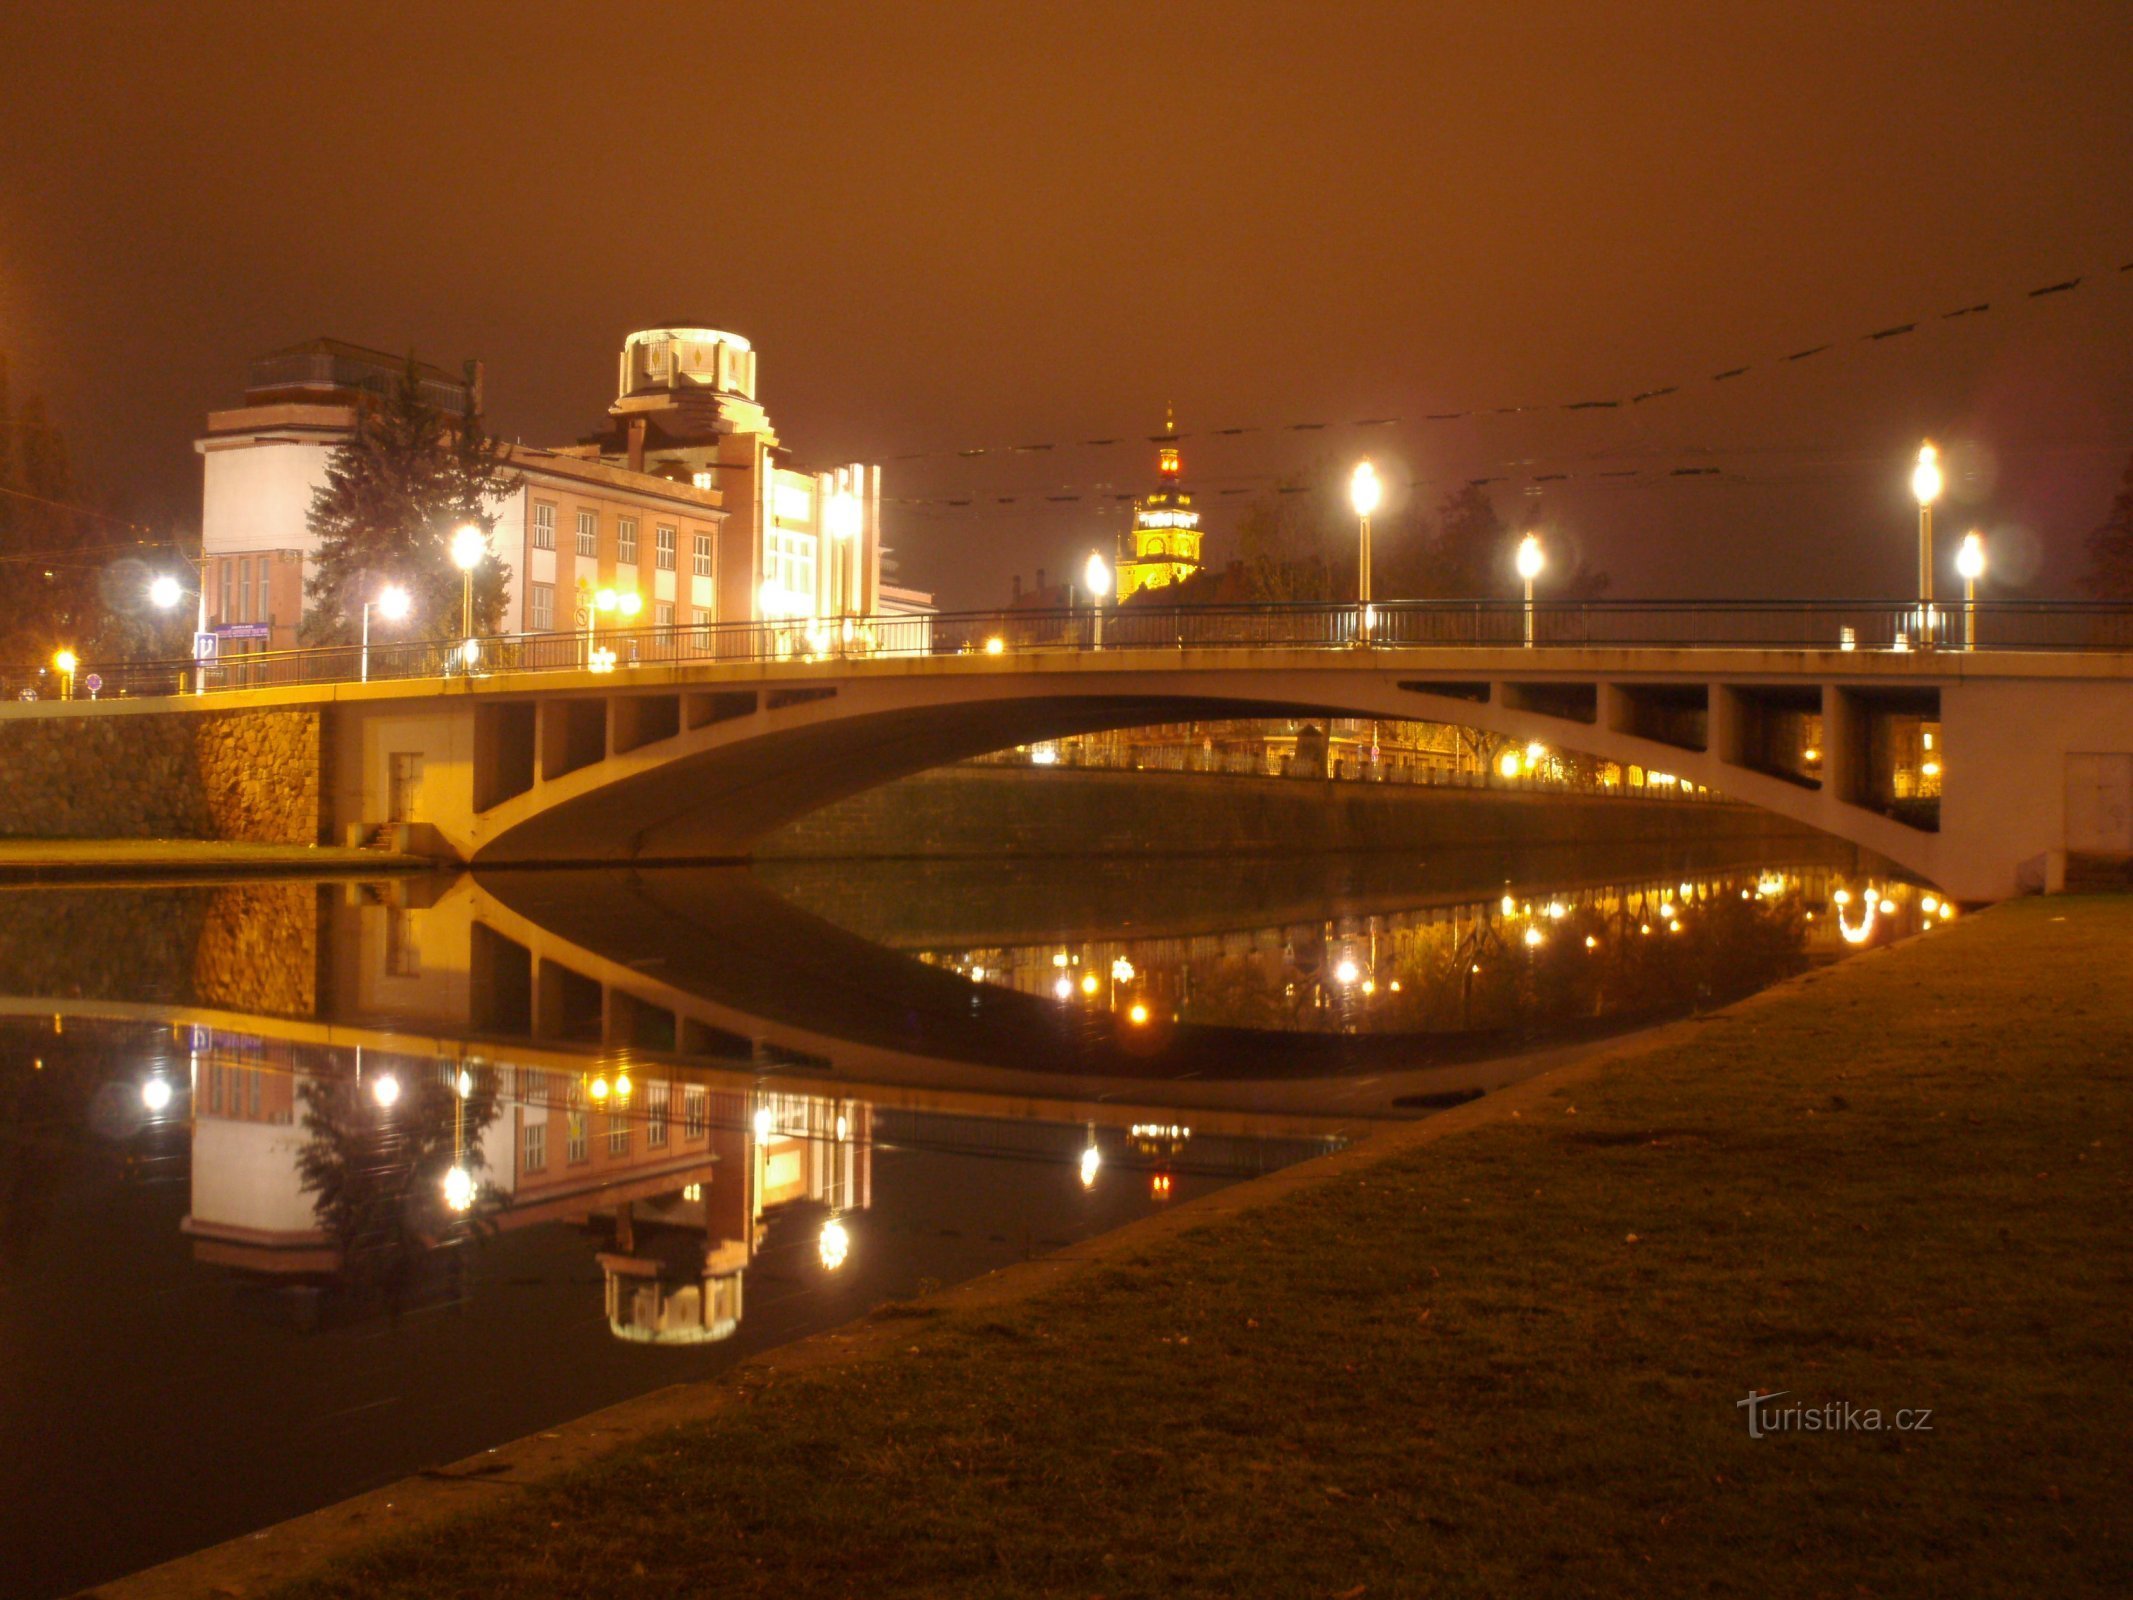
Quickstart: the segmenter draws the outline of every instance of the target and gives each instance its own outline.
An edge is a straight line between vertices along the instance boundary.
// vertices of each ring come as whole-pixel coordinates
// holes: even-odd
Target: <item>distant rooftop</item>
[[[391,394],[407,368],[411,357],[331,338],[319,337],[262,355],[249,363],[246,402],[255,404],[300,396],[367,394],[382,399]],[[481,404],[479,363],[469,362],[459,376],[433,364],[415,360],[414,368],[425,403],[456,415],[472,406],[478,413]]]

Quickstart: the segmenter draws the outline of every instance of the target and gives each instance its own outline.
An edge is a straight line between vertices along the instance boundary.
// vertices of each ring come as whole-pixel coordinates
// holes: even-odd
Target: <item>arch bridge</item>
[[[438,646],[299,652],[225,665],[199,692],[145,700],[7,708],[0,715],[311,705],[321,708],[326,824],[341,838],[396,820],[417,822],[437,853],[484,865],[731,859],[798,814],[900,777],[1001,748],[1144,723],[1264,716],[1333,715],[1448,722],[1671,774],[1871,849],[1963,901],[1987,901],[2056,884],[2068,855],[2133,853],[2133,608],[2001,604],[1921,617],[1916,607],[1611,603],[1533,607],[1445,602],[1358,608],[1310,605],[919,618],[485,640],[473,670]],[[1893,791],[1898,749],[1928,738],[1940,789],[1937,808],[1908,803]],[[409,774],[419,773],[419,815],[406,812]]]

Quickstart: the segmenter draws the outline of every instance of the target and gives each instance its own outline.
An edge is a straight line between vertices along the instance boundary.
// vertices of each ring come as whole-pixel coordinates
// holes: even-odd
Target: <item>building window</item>
[[[707,1093],[702,1087],[687,1087],[684,1092],[683,1109],[684,1137],[692,1140],[703,1138],[707,1131]]]
[[[637,519],[629,517],[618,518],[617,563],[625,565],[637,564]]]
[[[239,559],[239,608],[237,621],[246,622],[253,620],[253,562],[249,556]]]
[[[573,1081],[568,1086],[566,1124],[566,1164],[584,1163],[588,1157],[588,1117],[584,1109],[584,1090],[581,1082]]]
[[[647,1088],[647,1146],[656,1148],[666,1146],[668,1137],[669,1086],[663,1083],[654,1083]]]
[[[710,649],[712,642],[711,628],[714,613],[708,608],[694,607],[691,614],[696,633],[695,642],[699,648]]]
[[[768,579],[787,596],[788,614],[813,615],[816,591],[816,561],[817,541],[814,535],[774,530],[769,533]]]
[[[533,535],[533,548],[551,550],[556,549],[556,507],[549,503],[537,503],[534,508],[535,517]]]
[[[233,611],[233,596],[235,576],[235,562],[226,556],[218,562],[220,593],[217,615],[219,621],[225,624],[236,620]]]
[[[580,508],[576,513],[576,553],[579,557],[597,558],[597,512]]]
[[[676,570],[677,540],[677,530],[674,526],[661,524],[656,527],[656,567],[660,570]]]
[[[539,632],[549,631],[553,626],[553,607],[554,585],[534,583],[529,586],[529,609],[528,626],[530,631]]]
[[[613,1157],[627,1156],[630,1130],[626,1113],[611,1112],[608,1118],[607,1143],[609,1155]]]
[[[692,570],[694,576],[708,578],[713,575],[712,537],[706,533],[696,533],[693,537]]]
[[[675,622],[675,602],[654,601],[654,623],[656,627],[664,629],[672,628]]]
[[[527,1122],[523,1128],[523,1170],[531,1173],[543,1170],[546,1164],[546,1124],[544,1120],[539,1122]]]
[[[525,1104],[547,1106],[549,1098],[549,1075],[541,1071],[529,1071],[524,1073],[522,1080],[522,1098]]]

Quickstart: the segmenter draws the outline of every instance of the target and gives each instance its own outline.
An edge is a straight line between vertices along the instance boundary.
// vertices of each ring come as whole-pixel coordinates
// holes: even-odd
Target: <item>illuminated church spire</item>
[[[1133,505],[1132,552],[1119,561],[1117,571],[1118,598],[1122,600],[1143,589],[1176,583],[1202,569],[1201,532],[1191,493],[1181,487],[1182,467],[1174,411],[1166,405],[1165,429],[1156,439],[1158,487]]]

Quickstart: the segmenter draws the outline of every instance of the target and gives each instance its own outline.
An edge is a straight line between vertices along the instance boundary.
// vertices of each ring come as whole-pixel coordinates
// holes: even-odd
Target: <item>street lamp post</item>
[[[1923,649],[1933,645],[1934,620],[1933,613],[1932,505],[1942,492],[1944,482],[1936,448],[1929,440],[1921,444],[1911,480],[1911,487],[1919,506],[1919,594],[1920,598],[1919,643]]]
[[[1965,651],[1974,650],[1976,630],[1975,597],[1977,582],[1986,569],[1986,555],[1982,533],[1974,530],[1966,534],[1958,550],[1957,569],[1965,584]]]
[[[1102,645],[1102,619],[1104,602],[1112,583],[1111,570],[1099,552],[1092,551],[1084,568],[1084,582],[1091,595],[1093,612],[1092,648],[1100,649]]]
[[[1350,490],[1351,502],[1359,521],[1358,644],[1372,643],[1372,558],[1370,518],[1381,499],[1381,485],[1372,463],[1366,459],[1357,465],[1351,477]]]
[[[193,558],[180,554],[180,559],[186,561],[195,578],[194,591],[197,597],[197,614],[193,654],[196,692],[205,692],[205,672],[200,657],[201,642],[208,632],[205,568],[206,557]],[[151,580],[148,593],[151,603],[159,610],[168,611],[174,608],[186,592],[179,580],[168,574],[159,574]]]
[[[373,606],[388,621],[401,621],[408,615],[411,608],[411,598],[405,587],[395,584],[384,588],[374,600],[367,600],[363,603],[361,615],[360,681],[367,682],[370,617]]]
[[[1524,585],[1524,646],[1533,649],[1535,641],[1534,582],[1544,568],[1545,555],[1537,534],[1528,533],[1521,540],[1516,553],[1516,569]]]
[[[472,573],[487,554],[487,540],[478,524],[469,522],[459,526],[452,536],[450,551],[452,562],[462,572],[462,640],[471,645],[474,635],[472,600]],[[474,652],[468,649],[465,654],[470,661]]]
[[[832,558],[832,606],[838,621],[840,647],[849,641],[852,630],[850,619],[854,587],[850,567],[861,527],[862,510],[859,498],[848,490],[840,490],[829,498],[825,510],[825,519],[831,539]]]

